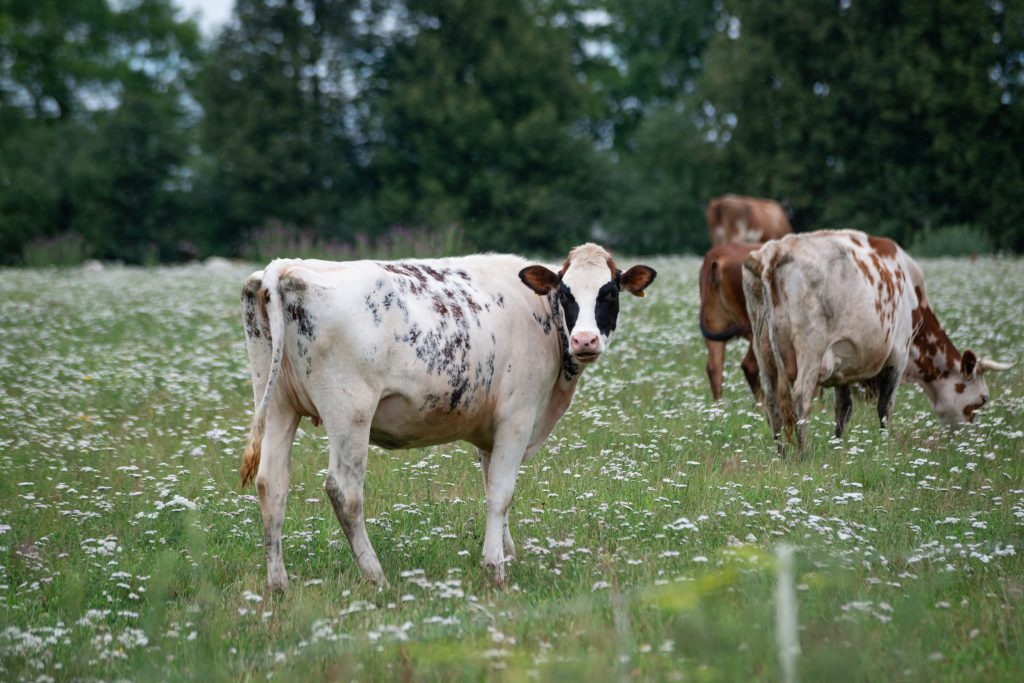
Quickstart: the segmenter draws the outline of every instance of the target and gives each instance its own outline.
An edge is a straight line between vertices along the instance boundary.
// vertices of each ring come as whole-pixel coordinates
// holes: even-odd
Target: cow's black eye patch
[[[571,334],[577,320],[579,312],[579,307],[569,287],[563,283],[559,286],[558,295],[564,313],[567,328]]]
[[[608,282],[599,289],[595,309],[595,319],[599,332],[607,337],[615,328],[619,309],[618,296],[618,285],[614,282]]]
[[[618,287],[615,282],[609,282],[600,288],[598,295],[598,301],[609,301],[618,299],[619,292]]]

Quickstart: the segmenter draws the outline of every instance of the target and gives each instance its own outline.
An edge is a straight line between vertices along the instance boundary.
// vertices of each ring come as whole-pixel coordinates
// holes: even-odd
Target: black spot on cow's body
[[[364,299],[365,304],[372,317],[373,321],[375,327],[380,327],[384,321],[378,305],[371,294],[367,294]]]
[[[261,286],[261,280],[251,280],[243,287],[242,296],[245,329],[247,337],[254,340],[259,339],[265,335],[269,338],[269,332],[266,321],[261,318],[259,311],[258,293]]]
[[[429,276],[438,282],[445,282],[445,271],[439,271],[429,265],[422,265],[421,267],[424,272]]]
[[[282,294],[295,294],[302,295],[306,293],[308,289],[307,283],[299,277],[292,275],[285,274],[279,281],[279,289]]]
[[[449,406],[451,410],[456,409],[459,403],[469,386],[469,380],[463,376],[459,376],[455,384],[454,384],[450,399]]]
[[[315,340],[316,332],[315,318],[308,311],[304,305],[302,297],[286,302],[285,307],[285,311],[288,317],[293,321],[297,323],[299,334],[311,341]]]
[[[532,314],[534,319],[541,327],[545,335],[550,335],[552,328],[552,319],[550,313],[542,317],[534,311]],[[557,306],[557,303],[553,305]]]
[[[479,389],[489,385],[490,377],[493,373],[493,362],[487,378],[483,377],[481,368],[477,368],[475,378],[470,366],[471,328],[483,328],[480,314],[485,308],[479,304],[480,292],[474,287],[470,273],[462,269],[440,268],[430,264],[403,262],[390,262],[378,264],[390,274],[396,296],[385,295],[377,306],[378,313],[385,313],[394,307],[402,311],[403,319],[409,326],[405,333],[394,334],[395,341],[410,345],[428,373],[445,376],[452,391],[445,393],[443,405],[452,411],[469,402]],[[416,323],[409,324],[414,311],[429,311],[431,321],[425,329]],[[426,402],[423,409],[435,407]],[[366,306],[373,312],[370,300]]]

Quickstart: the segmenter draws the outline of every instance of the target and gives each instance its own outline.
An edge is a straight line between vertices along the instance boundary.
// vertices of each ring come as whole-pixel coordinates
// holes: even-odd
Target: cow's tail
[[[779,342],[779,331],[772,291],[777,291],[775,267],[777,262],[777,255],[772,247],[772,243],[768,243],[758,251],[749,254],[744,262],[744,268],[754,276],[756,284],[748,292],[745,279],[745,294],[761,305],[750,307],[753,336],[752,342],[759,348],[761,337],[766,330],[769,340],[769,345],[775,367],[774,380],[776,391],[775,403],[787,438],[791,437],[796,424],[795,413],[792,398],[792,389]]]
[[[253,481],[258,470],[261,458],[261,447],[266,425],[267,415],[272,394],[280,375],[283,353],[285,324],[282,300],[278,285],[284,262],[275,259],[264,272],[258,298],[260,314],[266,316],[271,339],[271,364],[263,394],[256,407],[240,468],[241,484],[243,489]]]
[[[714,331],[709,329],[707,325],[705,311],[707,301],[721,286],[720,274],[721,266],[718,258],[708,262],[703,263],[699,276],[700,302],[699,319],[701,332],[704,338],[711,341],[726,342],[750,332],[751,328],[746,325],[739,324],[733,325],[723,330]]]
[[[765,300],[766,323],[776,368],[776,380],[778,408],[784,433],[788,440],[792,438],[796,423],[796,418],[792,394],[792,385],[788,372],[782,344],[791,342],[780,338],[780,330],[775,303],[779,286],[776,269],[779,260],[775,249],[770,249],[764,255],[767,262],[761,273],[763,293]]]

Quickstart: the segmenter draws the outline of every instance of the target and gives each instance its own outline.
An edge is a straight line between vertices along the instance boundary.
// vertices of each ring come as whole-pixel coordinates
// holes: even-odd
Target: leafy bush
[[[994,245],[990,236],[977,227],[965,224],[940,227],[933,230],[925,230],[914,235],[909,244],[908,250],[912,255],[924,257],[955,256],[970,256],[982,254],[990,254],[994,252]]]
[[[52,237],[39,237],[25,244],[22,249],[22,260],[25,265],[32,267],[57,266],[71,266],[78,265],[85,261],[91,254],[91,247],[79,233],[69,232]]]

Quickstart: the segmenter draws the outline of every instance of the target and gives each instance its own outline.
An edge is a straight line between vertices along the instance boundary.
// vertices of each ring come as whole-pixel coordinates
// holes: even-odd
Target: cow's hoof
[[[505,562],[501,561],[494,563],[490,562],[485,563],[485,567],[488,571],[495,586],[500,587],[504,587],[507,583],[508,575]]]
[[[275,593],[282,593],[286,592],[288,585],[288,578],[286,573],[282,571],[282,572],[269,575],[267,584],[269,589]]]
[[[383,591],[389,587],[389,584],[382,572],[377,574],[369,574],[364,577],[368,583],[372,584],[379,591]]]

